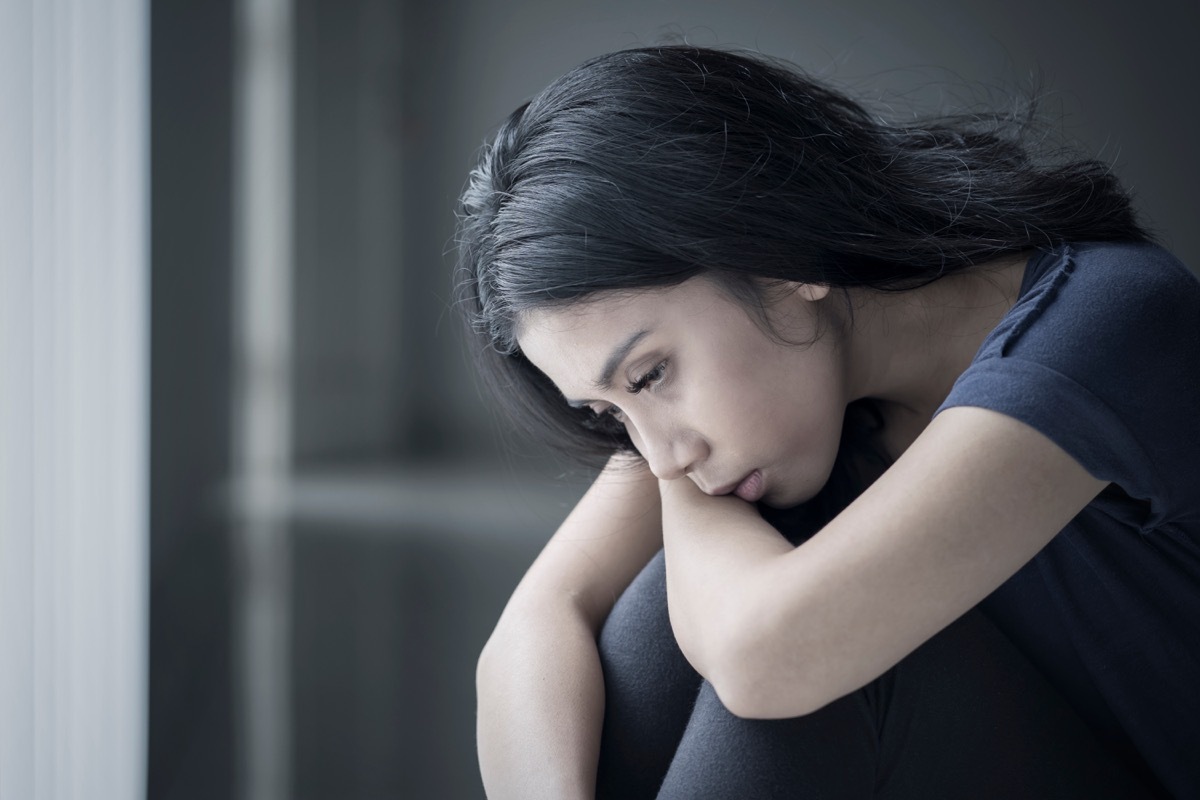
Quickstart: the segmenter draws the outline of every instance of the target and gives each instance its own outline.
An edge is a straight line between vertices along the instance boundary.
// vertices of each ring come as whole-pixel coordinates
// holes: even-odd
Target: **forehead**
[[[607,292],[580,302],[533,309],[522,313],[517,324],[517,343],[528,359],[558,383],[563,374],[596,369],[608,351],[633,331],[646,330],[656,321],[653,311],[668,302],[669,290],[646,289],[624,292]]]
[[[583,300],[557,305],[535,308],[521,313],[516,327],[517,341],[525,351],[527,342],[537,341],[546,336],[557,338],[572,337],[586,337],[588,332],[594,332],[618,325],[630,324],[644,318],[649,308],[662,303],[666,298],[666,292],[658,289],[645,289],[625,292],[606,292]]]
[[[602,293],[580,302],[531,310],[523,313],[517,325],[517,343],[528,359],[551,378],[564,392],[577,394],[585,391],[612,351],[638,332],[646,332],[640,340],[648,345],[677,343],[702,331],[730,330],[732,326],[752,325],[744,309],[707,278],[695,277],[675,286]]]
[[[698,277],[673,286],[602,292],[583,300],[560,305],[537,308],[521,313],[517,326],[517,342],[531,359],[530,348],[541,349],[544,340],[550,339],[563,343],[572,342],[579,343],[619,339],[632,325],[642,329],[663,324],[711,321],[710,313],[730,302],[711,281]]]

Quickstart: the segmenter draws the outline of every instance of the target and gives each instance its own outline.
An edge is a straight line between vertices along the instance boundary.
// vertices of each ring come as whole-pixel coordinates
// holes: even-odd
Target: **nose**
[[[663,480],[673,480],[685,476],[708,456],[708,446],[704,439],[695,432],[675,430],[660,432],[653,430],[640,430],[640,436],[635,436],[635,443],[655,476]]]

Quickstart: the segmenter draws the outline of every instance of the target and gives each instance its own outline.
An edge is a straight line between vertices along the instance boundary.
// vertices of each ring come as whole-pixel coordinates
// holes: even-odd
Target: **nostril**
[[[684,476],[687,474],[683,468],[676,466],[668,466],[654,461],[650,461],[651,472],[661,480],[674,480]]]
[[[654,475],[661,480],[673,480],[690,475],[708,456],[708,447],[705,439],[689,431],[681,432],[677,430],[659,435],[647,435],[645,428],[639,430],[635,441]]]

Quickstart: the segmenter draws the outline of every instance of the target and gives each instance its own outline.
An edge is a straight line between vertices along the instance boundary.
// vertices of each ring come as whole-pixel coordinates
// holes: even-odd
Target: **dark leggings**
[[[605,678],[606,702],[597,797],[619,800],[654,797],[675,800],[790,798],[1136,798],[1149,796],[1104,749],[1072,710],[982,613],[973,610],[867,686],[811,714],[785,720],[747,720],[726,711],[711,686],[692,669],[677,646],[668,620],[663,555],[659,552],[618,601],[598,640]]]

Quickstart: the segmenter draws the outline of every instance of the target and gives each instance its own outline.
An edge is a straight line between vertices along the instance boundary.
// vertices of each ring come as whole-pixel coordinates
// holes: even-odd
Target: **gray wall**
[[[230,331],[232,32],[231,2],[157,4],[151,12],[151,155],[151,318],[149,716],[147,796],[151,798],[207,798],[231,796],[233,782],[233,702],[231,550],[226,526],[212,499],[228,479],[230,462]]]
[[[296,797],[480,797],[473,751],[473,659],[509,590],[579,491],[579,481],[555,488],[563,467],[542,456],[516,459],[501,452],[490,403],[479,396],[447,311],[455,202],[480,143],[511,110],[569,67],[597,53],[672,37],[696,43],[745,46],[777,55],[877,102],[932,110],[1027,89],[1035,72],[1049,92],[1045,107],[1086,153],[1108,160],[1136,193],[1146,218],[1184,261],[1200,266],[1193,188],[1200,173],[1194,140],[1199,68],[1194,2],[1043,2],[992,0],[845,0],[702,2],[542,0],[297,0],[297,235],[295,419],[301,501],[296,508],[293,619]],[[153,423],[151,796],[226,797],[231,778],[230,601],[232,580],[226,535],[208,499],[227,479],[229,451],[229,205],[230,12],[228,3],[162,3],[153,13]],[[489,493],[515,498],[510,509],[488,504]]]

